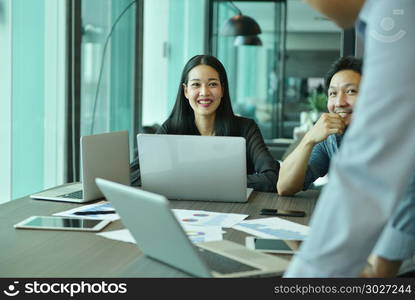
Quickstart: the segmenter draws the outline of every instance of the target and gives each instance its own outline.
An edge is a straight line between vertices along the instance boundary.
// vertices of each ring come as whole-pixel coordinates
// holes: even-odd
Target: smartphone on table
[[[275,216],[292,217],[305,217],[305,215],[306,215],[304,211],[289,210],[273,209],[269,209],[265,208],[261,210],[260,214],[263,215]]]
[[[250,236],[245,239],[246,247],[250,249],[259,251],[264,252],[272,253],[287,254],[292,254],[296,253],[301,243],[301,240],[291,240],[273,239],[259,238]]]
[[[109,224],[112,221],[106,220],[97,220],[77,218],[56,216],[32,216],[14,225],[15,228],[20,229],[36,229],[59,230],[88,231],[99,231]]]

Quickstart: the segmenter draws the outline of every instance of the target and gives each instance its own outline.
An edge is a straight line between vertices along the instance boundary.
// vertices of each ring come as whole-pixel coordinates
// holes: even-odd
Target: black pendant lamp
[[[243,45],[250,46],[262,46],[262,42],[258,36],[256,35],[239,35],[238,37],[237,35],[234,41],[234,46],[239,46]]]
[[[252,45],[259,46],[263,44],[260,39],[257,35],[261,33],[261,29],[257,22],[252,18],[243,14],[236,6],[231,0],[230,3],[237,12],[238,14],[227,21],[224,25],[220,33],[225,36],[236,36],[234,44],[235,46],[246,45]]]

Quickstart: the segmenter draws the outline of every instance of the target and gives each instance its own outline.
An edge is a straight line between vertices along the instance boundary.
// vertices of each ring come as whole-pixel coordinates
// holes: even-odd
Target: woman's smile
[[[200,106],[205,107],[209,107],[214,101],[213,99],[205,98],[201,99],[198,99],[197,102]]]

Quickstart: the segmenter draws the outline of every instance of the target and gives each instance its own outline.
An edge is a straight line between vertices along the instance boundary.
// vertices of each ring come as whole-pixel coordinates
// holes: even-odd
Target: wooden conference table
[[[117,277],[189,277],[187,274],[144,256],[140,250],[134,244],[107,239],[90,232],[52,231],[48,230],[15,230],[13,225],[32,215],[48,215],[80,206],[79,204],[35,200],[25,197],[0,205],[0,277]],[[285,218],[302,224],[308,224],[310,217],[320,192],[314,190],[298,193],[295,197],[280,197],[276,194],[268,193],[253,192],[248,203],[229,203],[190,201],[171,201],[172,208],[215,211],[220,212],[249,214],[248,219],[263,218],[259,213],[262,208],[275,208],[289,210],[302,210],[306,212],[306,218]],[[224,238],[244,245],[246,233],[231,229],[225,229]],[[122,223],[118,220],[107,226],[103,231],[109,231],[123,228]],[[290,255],[282,255],[287,259],[291,259]]]

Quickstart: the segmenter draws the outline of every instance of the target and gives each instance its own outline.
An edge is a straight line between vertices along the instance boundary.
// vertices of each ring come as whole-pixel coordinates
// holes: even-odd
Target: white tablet
[[[14,225],[15,228],[20,229],[37,229],[60,230],[87,231],[99,231],[112,221],[106,220],[97,220],[77,218],[54,216],[32,216]]]

